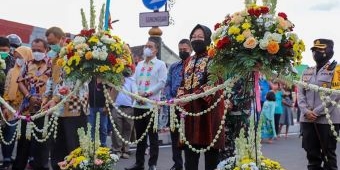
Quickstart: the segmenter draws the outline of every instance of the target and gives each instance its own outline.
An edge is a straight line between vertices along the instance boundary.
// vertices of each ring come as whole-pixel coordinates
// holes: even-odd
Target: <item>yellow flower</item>
[[[245,40],[245,36],[242,34],[241,34],[236,37],[236,41],[240,43],[244,41]]]
[[[117,59],[117,63],[114,67],[114,71],[117,73],[121,73],[124,69],[124,64],[122,60],[121,59]]]
[[[277,29],[277,31],[279,34],[283,34],[284,33],[283,29]]]
[[[231,26],[228,31],[228,35],[236,35],[240,33],[240,28],[239,28],[235,26]]]
[[[257,44],[257,40],[253,37],[248,37],[244,43],[243,42],[243,46],[246,48],[253,49],[255,48]]]
[[[70,53],[73,49],[73,42],[71,42],[66,46],[67,52],[68,53]]]
[[[295,43],[293,46],[293,51],[296,52],[299,50],[299,45]]]
[[[60,67],[64,66],[65,63],[63,59],[59,58],[57,61],[57,65]]]
[[[73,167],[77,167],[83,160],[85,160],[87,159],[83,156],[78,156],[80,157],[76,157],[74,161]]]
[[[99,38],[97,36],[93,36],[87,41],[90,43],[98,43],[99,42]]]
[[[92,59],[93,56],[91,51],[87,51],[89,52],[86,52],[85,57],[86,60],[88,60]]]
[[[80,60],[81,60],[79,55],[76,53],[75,57],[74,55],[73,57],[76,63],[75,64],[77,67],[79,64]]]
[[[245,30],[249,29],[251,26],[251,24],[247,22],[246,22],[242,24],[242,28]]]
[[[122,41],[121,40],[120,37],[116,36],[112,36],[112,38],[116,40],[118,42]]]
[[[102,65],[104,66],[99,66],[99,72],[103,73],[104,72],[111,69],[110,68],[110,67],[106,65]]]
[[[123,49],[121,44],[119,43],[114,43],[110,45],[110,49],[113,51],[115,51],[117,55],[119,55],[123,53]]]
[[[71,68],[67,66],[66,67],[65,65],[64,70],[66,73],[66,74],[70,74],[71,70]]]

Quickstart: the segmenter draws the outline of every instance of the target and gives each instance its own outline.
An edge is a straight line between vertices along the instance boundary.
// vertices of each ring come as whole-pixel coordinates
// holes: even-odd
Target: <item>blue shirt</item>
[[[276,101],[275,110],[275,114],[281,114],[283,113],[282,100],[282,95],[283,95],[282,91],[277,91],[275,94]]]
[[[270,89],[270,86],[267,80],[263,79],[261,79],[260,78],[259,85],[261,89],[261,101],[266,101],[266,95]]]
[[[183,76],[182,74],[183,66],[183,61],[179,61],[174,63],[170,66],[168,73],[165,89],[165,94],[167,99],[175,98],[176,97],[178,88],[180,87]]]

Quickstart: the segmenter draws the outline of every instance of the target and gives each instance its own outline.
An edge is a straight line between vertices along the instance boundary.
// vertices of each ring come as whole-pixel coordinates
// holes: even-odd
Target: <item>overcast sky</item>
[[[294,31],[305,41],[306,49],[304,53],[303,63],[313,65],[312,55],[309,49],[312,45],[313,40],[317,38],[329,38],[334,40],[335,44],[335,54],[333,58],[340,62],[340,35],[338,25],[340,13],[340,0],[278,0],[276,11],[286,13],[288,17],[295,25]],[[88,18],[89,16],[89,0],[1,0],[0,18],[46,28],[53,26],[58,26],[67,32],[75,34],[79,32],[82,27],[81,23],[80,8],[84,8]],[[167,27],[160,27],[163,31],[162,39],[173,51],[177,52],[177,44],[180,39],[189,37],[190,30],[198,23],[204,24],[212,29],[216,22],[221,22],[226,14],[236,12],[242,10],[244,6],[243,0],[176,0],[174,5],[170,10],[170,14],[175,23]],[[144,12],[152,12],[143,5],[142,0],[111,0],[110,10],[113,19],[119,19],[120,21],[114,24],[114,28],[113,33],[120,36],[126,42],[132,46],[144,44],[147,40],[149,28],[139,28],[139,13]],[[104,0],[94,0],[98,16],[102,2],[103,3],[107,2]],[[262,3],[258,0],[258,4]]]

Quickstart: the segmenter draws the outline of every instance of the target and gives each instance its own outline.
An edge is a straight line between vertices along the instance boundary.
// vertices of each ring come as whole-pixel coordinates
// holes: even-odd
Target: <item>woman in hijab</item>
[[[205,170],[212,170],[216,169],[219,159],[219,149],[224,148],[224,129],[223,127],[216,141],[214,139],[221,123],[224,111],[224,101],[221,99],[213,109],[209,110],[201,116],[185,116],[184,131],[187,140],[194,148],[199,149],[207,148],[213,141],[215,141],[214,145],[205,154]],[[177,94],[179,98],[195,94],[200,94],[212,88],[207,84],[208,80],[207,66],[208,67],[210,60],[207,54],[207,48],[211,42],[210,38],[211,32],[209,28],[203,25],[198,24],[193,30],[190,35],[191,44],[196,54],[190,57],[184,67],[183,74],[183,80]],[[196,113],[206,110],[217,101],[217,100],[222,94],[221,90],[215,93],[192,101],[187,103],[183,103],[182,106],[187,112]],[[187,145],[184,149],[185,155],[185,170],[197,170],[198,168],[200,154],[192,151]]]
[[[13,54],[14,60],[15,58],[15,63],[14,67],[10,69],[7,75],[5,83],[4,95],[3,97],[6,102],[16,110],[18,110],[21,103],[23,99],[23,95],[18,89],[18,85],[17,80],[20,74],[21,68],[26,62],[33,59],[32,50],[28,47],[22,46],[15,49],[15,50]],[[11,158],[14,146],[14,142],[13,142],[9,145],[1,145],[2,147],[2,151],[4,159],[4,163],[3,164],[4,168],[9,166],[11,162]],[[16,126],[5,126],[3,130],[4,140],[8,142],[9,141],[11,140],[13,136],[16,129]],[[3,113],[5,119],[10,123],[15,123],[14,116],[14,114],[10,112],[6,109],[4,107]]]

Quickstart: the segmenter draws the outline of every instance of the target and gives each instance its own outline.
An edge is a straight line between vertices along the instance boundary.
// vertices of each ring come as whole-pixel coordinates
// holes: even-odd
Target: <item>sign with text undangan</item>
[[[140,27],[146,27],[163,26],[168,26],[169,24],[169,13],[166,11],[162,12],[154,12],[140,13],[139,18],[139,23]]]

